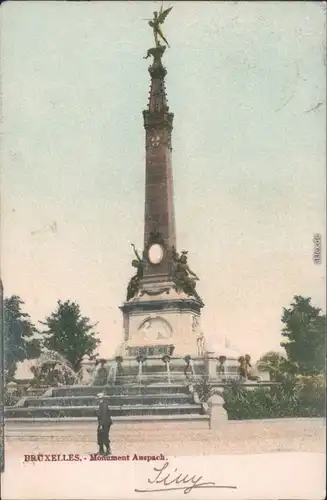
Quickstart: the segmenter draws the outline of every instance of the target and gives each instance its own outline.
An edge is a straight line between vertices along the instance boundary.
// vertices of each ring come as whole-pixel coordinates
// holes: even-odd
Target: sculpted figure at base
[[[197,276],[190,268],[187,261],[187,251],[182,251],[180,256],[173,246],[172,253],[172,257],[174,268],[174,280],[176,287],[176,291],[182,291],[189,296],[195,296],[203,305],[203,302],[196,290],[196,283],[199,279]]]
[[[205,339],[203,332],[200,332],[200,333],[197,338],[197,344],[198,352],[198,356],[200,356],[200,357],[204,355],[206,350],[206,346]]]
[[[244,359],[244,361],[246,369],[246,377],[247,379],[252,381],[256,381],[260,380],[260,378],[254,371],[251,361],[251,357],[249,354],[245,354]]]
[[[239,364],[238,372],[241,378],[252,381],[257,381],[261,379],[258,375],[254,375],[252,372],[252,368],[251,359],[250,355],[246,354],[245,356],[240,356],[238,360]]]
[[[131,263],[133,267],[137,269],[136,273],[130,280],[127,290],[127,300],[129,300],[135,296],[138,293],[139,289],[140,280],[142,279],[144,270],[144,263],[136,249],[134,244],[131,244],[132,247],[136,258],[137,259],[133,259],[132,263]]]
[[[222,355],[218,357],[219,364],[217,368],[217,374],[224,377],[226,369],[225,363],[226,365],[226,356]]]

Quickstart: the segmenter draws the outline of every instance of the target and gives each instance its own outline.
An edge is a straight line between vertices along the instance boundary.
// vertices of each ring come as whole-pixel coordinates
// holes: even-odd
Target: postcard
[[[1,87],[2,109],[1,170],[1,492],[2,500],[155,499],[189,498],[194,500],[317,499],[325,498],[326,288],[325,173],[326,131],[326,2],[160,2],[122,1],[40,2],[6,1],[1,5]]]

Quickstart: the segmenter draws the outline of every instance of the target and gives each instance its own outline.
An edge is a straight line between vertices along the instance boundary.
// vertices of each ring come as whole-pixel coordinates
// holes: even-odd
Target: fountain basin
[[[103,398],[107,401],[113,417],[120,418],[157,418],[179,416],[197,417],[204,414],[203,405],[194,396],[188,388],[206,375],[209,360],[205,358],[174,357],[166,358],[155,356],[145,358],[127,357],[122,361],[111,360],[99,364],[98,375],[101,369],[104,373],[97,380],[104,379],[101,385],[92,385],[97,381],[96,377],[91,378],[91,383],[87,385],[75,385],[54,387],[47,390],[40,396],[29,396],[20,400],[15,406],[5,408],[5,418],[10,419],[49,419],[60,420],[70,418],[85,418],[96,419],[97,415],[98,401],[97,395],[102,392]],[[228,375],[237,376],[229,371]]]
[[[131,395],[127,394],[117,395],[105,395],[103,399],[107,402],[110,407],[116,405],[127,404],[134,405],[143,403],[150,405],[160,404],[163,399],[171,404],[180,404],[192,401],[192,396],[187,394],[179,393],[168,393],[164,394],[160,392],[152,394],[139,394]],[[95,406],[98,404],[98,400],[96,396],[87,396],[82,395],[78,396],[45,397],[32,397],[22,398],[14,407],[49,407],[56,406],[60,407],[79,406]]]

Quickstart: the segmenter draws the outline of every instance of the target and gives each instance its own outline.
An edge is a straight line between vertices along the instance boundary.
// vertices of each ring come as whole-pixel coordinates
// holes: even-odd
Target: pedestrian
[[[111,451],[109,435],[110,428],[112,424],[111,414],[109,409],[108,404],[104,399],[104,394],[99,392],[98,396],[99,404],[97,413],[98,423],[97,436],[97,440],[99,448],[99,454],[104,454],[111,455]],[[106,448],[106,451],[103,449]]]

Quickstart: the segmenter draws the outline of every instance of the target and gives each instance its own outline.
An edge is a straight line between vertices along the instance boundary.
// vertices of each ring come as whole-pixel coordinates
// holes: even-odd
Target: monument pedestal
[[[188,297],[183,293],[178,293],[169,285],[162,285],[162,290],[156,293],[149,291],[141,290],[137,296],[122,306],[124,334],[124,346],[125,354],[129,356],[135,356],[143,354],[146,349],[146,355],[171,355],[183,357],[187,355],[198,356],[197,338],[200,321],[200,312],[201,304],[194,298]]]

